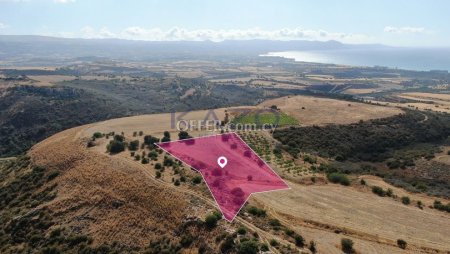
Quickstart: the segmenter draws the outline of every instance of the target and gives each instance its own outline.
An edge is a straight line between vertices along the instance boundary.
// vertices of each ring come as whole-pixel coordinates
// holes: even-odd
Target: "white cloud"
[[[137,26],[128,27],[117,33],[111,31],[104,27],[98,30],[88,26],[81,29],[81,37],[86,38],[116,38],[134,40],[161,41],[177,41],[181,40],[198,41],[209,40],[213,41],[234,40],[264,39],[273,40],[294,40],[298,39],[303,40],[336,40],[351,43],[358,43],[371,42],[372,38],[363,34],[354,34],[331,32],[323,30],[314,30],[299,28],[285,28],[274,30],[265,30],[257,28],[249,29],[231,29],[225,30],[203,29],[192,30],[176,27],[167,30],[163,30],[159,28],[145,28]]]
[[[399,34],[408,34],[425,33],[426,31],[426,29],[422,27],[411,27],[407,26],[405,27],[401,27],[387,26],[384,28],[384,32]]]
[[[8,27],[6,24],[0,22],[0,29],[4,29]]]

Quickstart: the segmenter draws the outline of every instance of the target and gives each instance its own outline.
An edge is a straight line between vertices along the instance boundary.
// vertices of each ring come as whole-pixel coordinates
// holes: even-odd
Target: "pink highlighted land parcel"
[[[201,173],[202,176],[209,188],[223,215],[226,220],[232,221],[248,199],[252,193],[266,192],[277,190],[289,189],[289,186],[255,153],[235,132],[217,135],[162,143],[156,144],[161,148],[173,156]],[[224,166],[224,161],[222,157],[226,158],[226,163]]]

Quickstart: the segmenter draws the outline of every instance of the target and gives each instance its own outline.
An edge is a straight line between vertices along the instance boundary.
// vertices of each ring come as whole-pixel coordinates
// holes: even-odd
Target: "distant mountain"
[[[74,39],[39,36],[17,35],[0,35],[0,60],[3,64],[8,63],[32,62],[37,63],[41,61],[53,61],[54,65],[61,61],[65,61],[69,59],[94,57],[99,58],[107,57],[106,58],[122,60],[147,60],[170,59],[199,58],[248,56],[257,56],[272,51],[315,50],[342,49],[346,48],[361,47],[361,45],[352,45],[345,44],[335,41],[301,41],[303,40],[289,41],[253,40],[230,40],[221,42],[203,41],[143,41],[112,39]],[[364,47],[385,47],[380,45],[362,45]]]

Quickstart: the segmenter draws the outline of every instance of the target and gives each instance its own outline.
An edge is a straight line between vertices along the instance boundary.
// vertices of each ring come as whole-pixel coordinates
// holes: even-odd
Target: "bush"
[[[279,243],[274,239],[271,239],[270,241],[270,245],[276,247],[274,246],[278,246]]]
[[[314,157],[307,155],[305,155],[303,159],[304,161],[305,162],[309,162],[307,163],[313,164],[317,163],[317,159]]]
[[[158,170],[162,169],[162,167],[161,163],[156,163],[154,167],[154,168]]]
[[[386,196],[391,197],[393,196],[393,190],[390,188],[388,188],[386,192]]]
[[[402,203],[406,205],[409,205],[410,203],[410,198],[406,196],[403,196],[401,199]]]
[[[202,177],[200,176],[194,176],[192,180],[192,182],[194,185],[199,184],[202,182]]]
[[[99,132],[95,132],[93,135],[93,139],[94,137],[95,139],[103,137],[103,134]]]
[[[172,158],[166,157],[165,157],[163,161],[163,165],[166,166],[173,166],[174,162]]]
[[[402,239],[398,239],[397,241],[397,245],[402,249],[406,249],[407,243],[406,241]]]
[[[381,187],[377,186],[372,186],[372,192],[378,195],[378,196],[383,197],[387,194],[385,192]]]
[[[178,135],[180,141],[181,140],[191,138],[193,138],[187,133],[189,132],[184,131],[180,131]]]
[[[346,238],[342,238],[341,241],[341,247],[343,252],[346,253],[352,253],[354,252],[353,247],[353,241],[350,239]]]
[[[225,239],[220,246],[221,253],[227,253],[234,248],[235,245],[233,237],[230,235],[229,235],[225,237]]]
[[[107,147],[107,151],[113,154],[119,153],[125,150],[125,143],[121,141],[115,140],[114,140],[110,142],[110,143]]]
[[[142,164],[148,164],[149,162],[148,158],[143,157],[141,161]]]
[[[136,151],[139,147],[139,140],[133,140],[135,141],[131,141],[129,144],[128,149],[131,151]]]
[[[239,229],[238,227],[237,233],[241,235],[245,235],[247,231],[245,227],[240,227]]]
[[[115,135],[114,138],[115,141],[124,142],[125,139],[124,136],[120,135]]]
[[[266,211],[263,209],[258,208],[254,206],[251,206],[247,209],[248,213],[249,213],[253,215],[258,217],[262,217],[266,216]]]
[[[450,212],[450,203],[449,203],[446,205],[442,204],[441,201],[435,200],[433,206],[434,208],[439,210],[441,211],[445,211]]]
[[[257,254],[259,250],[257,242],[252,240],[247,241],[243,242],[242,242],[239,247],[238,254]]]
[[[209,214],[205,219],[205,225],[210,229],[214,228],[217,224],[218,220],[219,220],[215,214]]]
[[[316,243],[312,240],[310,242],[309,249],[312,253],[316,253],[317,251],[316,247]]]
[[[264,252],[270,251],[269,250],[269,248],[267,244],[266,243],[262,243],[264,244],[261,244],[260,250]]]
[[[180,181],[178,179],[176,180],[175,180],[174,184],[175,186],[179,186],[180,185]]]
[[[360,182],[361,185],[366,185],[366,181],[363,179],[361,179]]]
[[[155,177],[157,178],[161,178],[162,175],[160,171],[157,171]]]
[[[144,144],[145,144],[152,148],[153,147],[155,147],[154,143],[158,143],[160,140],[157,138],[150,135],[146,135],[145,137],[144,135]]]
[[[280,227],[281,225],[280,221],[277,219],[271,219],[269,222],[270,225],[274,227]]]
[[[300,235],[296,234],[294,238],[296,246],[303,248],[305,243],[304,242],[304,238]]]
[[[342,185],[346,186],[350,185],[350,181],[346,175],[341,173],[331,173],[327,175],[328,180],[333,183],[338,183]]]

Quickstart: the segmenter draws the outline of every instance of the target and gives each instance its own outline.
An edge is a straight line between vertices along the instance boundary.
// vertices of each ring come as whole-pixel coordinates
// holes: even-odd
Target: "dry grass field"
[[[370,119],[387,117],[402,113],[402,110],[396,108],[388,107],[376,106],[360,103],[343,101],[339,100],[306,96],[293,96],[291,97],[284,97],[266,101],[261,104],[261,106],[269,107],[275,105],[284,112],[294,117],[303,125],[320,125],[332,123],[339,124],[355,123],[361,120],[366,120]]]
[[[378,101],[373,101],[371,102],[376,104],[393,106],[397,107],[410,108],[421,110],[450,113],[450,94],[421,93],[402,93],[397,95],[399,98],[411,100],[413,102],[397,103]]]
[[[70,81],[75,79],[76,78],[75,76],[55,75],[30,75],[29,78],[33,80],[33,85],[38,86],[50,86],[54,85],[59,82],[66,81]]]
[[[443,253],[450,248],[450,216],[444,213],[429,209],[421,210],[414,206],[406,206],[401,203],[390,198],[381,198],[372,193],[332,184],[317,186],[304,186],[290,183],[292,191],[266,193],[253,196],[253,200],[264,205],[270,211],[278,215],[279,220],[290,225],[294,225],[300,232],[304,232],[306,237],[320,239],[319,244],[320,253],[342,253],[335,245],[338,245],[341,237],[350,237],[355,239],[355,248],[362,253],[405,253],[396,247],[396,239],[404,239],[409,243],[408,253],[434,253],[433,249]],[[304,228],[315,228],[309,232]],[[325,239],[321,238],[322,234],[327,235]],[[335,231],[343,232],[337,235]]]

